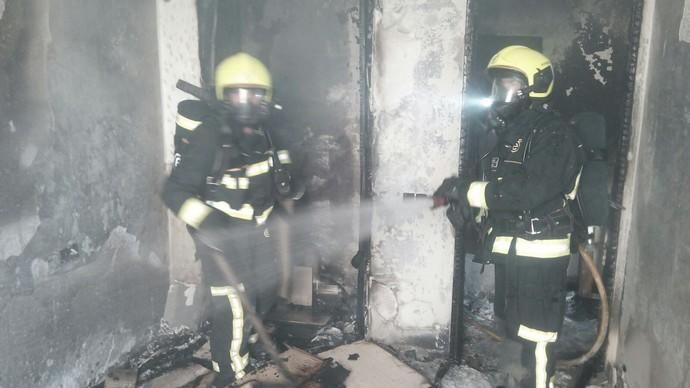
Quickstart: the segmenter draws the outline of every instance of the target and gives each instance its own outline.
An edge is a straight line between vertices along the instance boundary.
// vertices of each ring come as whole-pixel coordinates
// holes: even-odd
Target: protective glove
[[[463,177],[450,177],[445,179],[433,195],[434,207],[449,205],[448,209],[446,213],[448,219],[455,228],[462,228],[466,222],[472,221],[472,209],[469,204],[467,198],[467,194],[471,181]]]
[[[463,202],[450,202],[446,215],[449,220],[455,229],[462,229],[467,222],[473,222],[473,211],[466,200]]]
[[[434,193],[433,196],[435,203],[439,200],[445,200],[444,206],[451,202],[467,202],[467,192],[471,183],[470,180],[463,177],[453,177],[446,178]]]

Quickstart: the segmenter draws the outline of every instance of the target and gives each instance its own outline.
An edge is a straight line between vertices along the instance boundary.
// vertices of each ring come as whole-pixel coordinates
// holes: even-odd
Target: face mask
[[[223,101],[229,110],[232,120],[244,125],[254,125],[258,124],[267,118],[269,113],[269,103],[266,90],[259,88],[225,88]]]
[[[523,77],[515,74],[505,74],[507,75],[498,76],[493,79],[492,88],[492,94],[491,98],[493,102],[488,114],[488,120],[489,126],[499,132],[506,126],[506,122],[513,118],[523,110],[526,105],[528,87],[526,82]]]

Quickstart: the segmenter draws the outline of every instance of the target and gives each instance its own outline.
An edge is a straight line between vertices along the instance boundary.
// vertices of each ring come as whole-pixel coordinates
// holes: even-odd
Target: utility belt
[[[488,228],[481,239],[482,248],[474,261],[479,263],[486,264],[503,261],[505,257],[510,255],[512,249],[516,256],[531,257],[546,259],[565,257],[570,254],[570,239],[572,231],[572,215],[566,203],[563,206],[538,217],[533,216],[528,212],[509,218],[492,219]]]
[[[567,205],[565,205],[540,216],[534,216],[528,211],[518,215],[513,218],[504,218],[496,220],[492,223],[494,228],[494,233],[512,235],[530,240],[558,237],[563,236],[571,232],[573,227],[573,217]]]

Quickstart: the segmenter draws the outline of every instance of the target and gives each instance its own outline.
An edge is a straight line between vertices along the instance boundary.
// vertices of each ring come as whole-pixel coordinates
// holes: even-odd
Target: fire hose
[[[569,360],[564,360],[557,363],[561,366],[570,367],[580,365],[586,362],[598,353],[605,340],[608,329],[609,315],[609,308],[607,292],[601,276],[594,263],[592,256],[584,249],[584,245],[579,245],[579,252],[586,266],[593,276],[600,298],[600,311],[598,335],[595,341],[589,350],[579,357]]]

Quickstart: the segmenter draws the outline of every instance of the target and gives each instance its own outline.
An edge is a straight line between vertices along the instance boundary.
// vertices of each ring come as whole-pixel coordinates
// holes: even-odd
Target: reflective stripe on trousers
[[[535,374],[536,388],[547,388],[552,386],[552,383],[548,381],[548,370],[547,372],[548,358],[546,348],[549,343],[553,343],[557,340],[558,334],[555,332],[548,332],[530,328],[521,324],[518,330],[518,336],[528,341],[534,342],[536,343],[535,352]]]
[[[511,245],[515,239],[515,253],[517,256],[550,259],[548,258],[558,258],[570,255],[570,233],[564,238],[556,239],[527,240],[522,238],[509,236],[497,236],[492,247],[492,252],[505,255],[509,254]]]
[[[247,366],[249,361],[249,355],[248,353],[243,356],[239,355],[243,340],[244,320],[244,313],[242,304],[238,292],[243,292],[244,288],[241,283],[237,288],[229,286],[225,287],[210,287],[212,296],[227,296],[230,305],[232,316],[232,338],[229,351],[231,366],[237,379],[243,378],[245,374],[244,370]],[[212,329],[217,331],[217,328]]]

